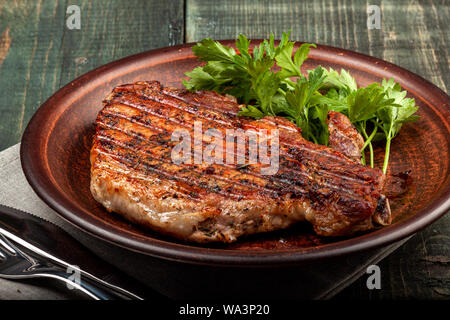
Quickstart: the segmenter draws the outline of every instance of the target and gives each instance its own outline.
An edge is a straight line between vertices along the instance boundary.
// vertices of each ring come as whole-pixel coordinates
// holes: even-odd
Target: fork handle
[[[139,300],[143,299],[119,287],[114,286],[81,271],[79,279],[76,277],[74,273],[65,272],[62,268],[56,267],[53,271],[49,272],[49,271],[38,274],[35,275],[59,280],[65,283],[69,289],[75,289],[79,290],[93,299],[98,300],[116,300],[120,299],[131,300]]]

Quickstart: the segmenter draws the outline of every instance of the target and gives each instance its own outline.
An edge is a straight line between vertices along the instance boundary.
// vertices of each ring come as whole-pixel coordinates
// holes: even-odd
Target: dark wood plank
[[[383,1],[380,6],[382,14],[383,49],[380,58],[394,63],[420,75],[447,92],[450,79],[448,53],[450,46],[448,39],[450,32],[450,24],[448,24],[450,6],[444,1]]]
[[[371,55],[392,62],[420,75],[446,91],[450,80],[448,53],[449,49],[448,35],[450,31],[448,1],[443,0],[413,1],[399,0],[348,1],[336,0],[306,1],[282,0],[275,3],[271,1],[249,1],[231,0],[216,2],[211,6],[207,0],[186,0],[186,41],[193,42],[208,37],[216,39],[235,39],[240,32],[251,38],[267,38],[272,31],[278,39],[283,32],[292,29],[291,40],[319,43],[343,48]],[[382,278],[382,290],[368,290],[366,283],[368,277],[364,275],[335,298],[386,299],[404,298],[433,299],[448,299],[450,295],[450,254],[449,250],[450,216],[449,214],[419,233],[399,249],[380,263]],[[381,29],[367,29],[367,8],[369,4],[378,5],[381,10]]]
[[[83,18],[80,30],[65,30],[62,44],[63,60],[60,83],[61,86],[67,83],[82,74],[94,68],[116,59],[151,49],[182,43],[184,38],[183,29],[183,2],[178,0],[156,1],[142,1],[138,0],[126,1],[111,1],[107,0],[93,1],[84,0],[80,2],[81,13]]]
[[[60,2],[12,1],[1,1],[0,6],[0,31],[1,35],[0,48],[0,127],[0,150],[19,141],[27,120],[43,101],[51,95],[59,84],[61,57],[59,52],[64,25],[65,7]]]
[[[368,275],[363,276],[357,281],[341,292],[335,299],[366,298],[375,300],[386,299],[450,299],[450,216],[449,214],[417,234],[416,235],[379,264],[381,272],[381,290],[368,290],[366,284]]]
[[[20,141],[24,128],[38,107],[59,88],[83,73],[103,64],[126,56],[155,48],[182,43],[184,37],[183,2],[178,0],[156,1],[140,1],[136,0],[124,1],[80,1],[76,3],[81,8],[81,30],[69,30],[66,26],[66,9],[69,4],[66,0],[50,1],[17,0],[17,1],[0,1],[0,150]]]

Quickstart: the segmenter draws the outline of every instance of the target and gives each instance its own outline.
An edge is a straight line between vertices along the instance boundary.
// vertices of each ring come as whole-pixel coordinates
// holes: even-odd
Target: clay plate
[[[105,65],[83,75],[59,90],[40,107],[26,128],[21,145],[21,159],[24,172],[33,189],[48,205],[64,218],[82,230],[107,241],[128,249],[164,259],[210,265],[286,265],[344,255],[389,244],[409,236],[428,225],[446,213],[450,207],[449,161],[450,139],[450,108],[449,97],[441,90],[419,76],[392,64],[372,57],[341,49],[320,45],[312,49],[302,71],[321,65],[339,70],[343,67],[350,72],[361,86],[393,77],[414,98],[419,108],[420,120],[414,123],[407,123],[393,142],[391,155],[389,184],[387,193],[391,200],[394,222],[391,226],[346,238],[325,238],[314,235],[308,223],[301,223],[287,230],[246,237],[231,245],[197,245],[181,242],[132,225],[116,214],[107,213],[92,197],[89,190],[90,170],[89,156],[96,115],[102,107],[102,100],[116,85],[143,80],[158,80],[168,86],[180,87],[185,72],[200,64],[193,55],[191,49],[192,43],[178,46],[159,49],[131,56]],[[376,150],[379,164],[384,148],[380,145]],[[221,41],[232,46],[234,41]],[[258,39],[251,44],[259,43]]]

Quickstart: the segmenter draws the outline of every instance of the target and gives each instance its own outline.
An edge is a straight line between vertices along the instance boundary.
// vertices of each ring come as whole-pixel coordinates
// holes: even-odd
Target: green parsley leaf
[[[355,80],[346,70],[342,69],[340,74],[336,71],[331,68],[326,72],[326,78],[324,82],[329,86],[331,86],[344,91],[347,95],[354,91],[356,91],[358,87]]]
[[[377,111],[377,115],[381,122],[379,125],[384,133],[386,138],[386,142],[385,157],[383,165],[383,172],[386,173],[389,159],[392,138],[396,137],[402,126],[406,122],[416,121],[419,117],[413,114],[419,109],[415,104],[414,99],[406,98],[406,91],[402,91],[402,87],[391,79],[387,81],[383,79],[382,86],[386,95],[393,103]]]
[[[310,51],[310,47],[316,47],[316,45],[307,43],[302,44],[297,50],[294,55],[294,59],[292,59],[293,51],[295,43],[288,41],[279,51],[276,55],[275,58],[278,66],[281,67],[281,71],[279,71],[279,77],[282,79],[293,77],[301,77],[302,75],[300,70],[301,66],[306,59]]]

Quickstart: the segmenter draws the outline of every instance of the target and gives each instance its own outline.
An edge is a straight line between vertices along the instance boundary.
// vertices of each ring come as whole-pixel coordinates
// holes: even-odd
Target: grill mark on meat
[[[290,174],[284,172],[282,176],[286,178],[278,178],[282,175],[278,174],[269,177],[272,183],[278,182],[283,184],[283,186],[276,188],[280,190],[288,189],[293,187],[297,189],[299,185],[298,182],[301,181],[301,185],[305,185],[306,183],[301,177],[302,175],[310,179],[306,181],[310,183],[314,181],[310,173],[299,170],[295,167],[286,167],[286,162],[292,161],[280,156],[280,164],[281,166],[280,171],[291,171]],[[346,185],[342,184],[335,185],[328,183],[326,179],[329,174],[328,172],[323,170],[321,171],[307,170],[313,172],[317,175],[319,175],[323,172],[323,181],[321,181],[321,186],[339,190],[342,192],[356,195],[354,190],[348,188]],[[106,139],[111,142],[113,142],[126,148],[133,150],[134,143],[131,147],[111,138],[108,136],[102,136],[100,133],[99,138],[102,139]],[[156,141],[150,140],[143,140],[143,137],[134,134],[134,137],[146,143],[154,143],[160,146],[167,146],[167,143],[162,143],[157,140]],[[117,127],[108,126],[108,128],[123,132],[124,134],[133,135],[133,131],[125,131]],[[224,163],[223,166],[237,170],[235,166]],[[262,176],[252,172],[247,172],[254,177],[262,178]],[[300,192],[307,193],[307,192],[304,188],[301,190],[296,190],[297,196]],[[165,157],[159,157],[170,162],[169,155]],[[214,175],[215,178],[220,179],[220,176]],[[262,185],[253,185],[260,188]],[[142,152],[142,150],[137,150],[137,152]],[[189,171],[195,171],[197,170],[191,169]],[[265,189],[269,189],[268,184]],[[274,191],[271,195],[275,195]],[[100,124],[104,124],[100,122]],[[248,160],[247,156],[246,160]]]
[[[229,196],[230,194],[239,198],[243,195],[239,193],[226,193],[208,186],[206,178],[202,176],[204,170],[186,169],[179,169],[185,171],[182,173],[189,173],[190,179],[181,177],[175,174],[177,171],[162,170],[160,166],[168,163],[154,158],[147,159],[158,163],[158,166],[150,165],[148,161],[142,160],[140,164],[146,166],[150,170],[166,178],[169,177],[174,180],[179,180],[183,182],[189,183],[189,185],[194,186],[197,182],[199,187],[209,191],[224,195]],[[265,191],[270,193],[273,195],[278,195],[277,190],[269,188],[267,186],[250,183],[243,183],[239,181],[243,179],[227,179],[217,175],[210,175],[211,179],[213,177],[217,180],[223,181],[228,185],[251,186],[261,188]],[[103,151],[101,152],[131,164],[132,169],[138,169],[134,162],[127,156],[116,153]],[[120,144],[119,142],[112,140],[113,141],[108,141],[124,148],[133,149],[128,146]],[[144,152],[141,150],[136,150],[136,152],[140,153]],[[198,176],[191,177],[194,172]],[[100,141],[104,139],[104,137],[99,137]],[[149,157],[148,153],[145,153],[146,157]],[[198,182],[193,178],[198,178]],[[106,147],[109,145],[102,145]],[[247,191],[251,190],[249,187]],[[116,151],[119,149],[113,149]],[[237,190],[241,192],[243,190]]]
[[[288,188],[295,188],[297,192],[305,194],[308,192],[304,188],[300,189],[298,184],[287,186],[286,183],[292,183],[292,180],[280,179],[275,178],[271,179],[272,184],[258,184],[251,182],[247,179],[250,176],[257,178],[263,183],[266,183],[266,180],[252,173],[247,173],[244,175],[237,170],[233,165],[223,165],[230,169],[228,175],[233,178],[227,178],[214,174],[209,174],[208,178],[203,176],[204,171],[191,167],[186,168],[175,166],[185,171],[182,173],[197,174],[197,178],[201,181],[212,178],[225,182],[229,185],[249,186],[263,189],[259,191],[266,191],[272,196],[279,196],[280,190]],[[148,160],[158,162],[158,170],[162,170],[159,165],[167,164],[167,158],[161,157],[158,159],[153,157],[155,156],[147,150],[135,150],[131,147],[118,141],[99,135],[99,140],[106,140],[108,143],[104,146],[109,148],[109,144],[112,143],[124,148],[126,148],[139,153],[144,153],[145,157],[154,156]],[[222,194],[221,190],[214,190],[206,184],[202,184],[206,190]],[[170,174],[175,178],[177,177],[173,175],[177,171],[167,171],[168,176]],[[118,158],[127,159],[127,156],[119,156]],[[113,150],[118,152],[118,148]],[[146,164],[145,160],[141,163]],[[110,154],[115,155],[112,151]],[[133,164],[132,168],[136,168]],[[294,177],[294,175],[290,175],[290,177]],[[229,195],[227,192],[225,195]]]
[[[235,186],[254,187],[259,189],[259,194],[264,195],[263,191],[270,194],[269,196],[277,198],[285,194],[291,193],[296,198],[312,198],[316,200],[328,197],[337,191],[333,190],[326,190],[327,184],[323,185],[316,183],[317,187],[314,192],[308,191],[299,186],[314,183],[312,179],[304,180],[299,184],[300,179],[293,173],[285,173],[279,176],[270,176],[269,180],[272,184],[261,185],[253,183],[241,176],[234,179],[227,179],[217,175],[210,176],[225,183],[218,190],[216,185],[211,186],[202,176],[203,170],[187,169],[183,169],[185,174],[189,172],[191,178],[195,178],[199,181],[196,185],[187,178],[179,178],[175,171],[164,171],[161,165],[167,164],[155,158],[148,159],[157,162],[159,165],[149,165],[146,160],[141,161],[141,165],[146,165],[145,169],[154,171],[162,176],[175,180],[179,180],[192,186],[196,186],[205,190],[227,196],[231,195],[238,199],[242,198],[242,193],[247,193],[252,189],[246,188],[236,188],[228,189],[231,185]],[[126,156],[109,153],[110,156],[115,156],[119,159],[126,160],[130,160]],[[342,193],[346,193],[354,198],[359,196],[349,191]],[[138,169],[134,163],[130,162],[133,169]],[[119,145],[125,148],[130,147],[116,142]],[[332,187],[332,189],[339,189],[339,187]],[[286,177],[284,180],[278,177]],[[198,175],[193,177],[193,173]],[[141,150],[136,152],[142,152]]]
[[[116,160],[112,155],[103,151],[99,151],[99,155],[107,157],[109,161],[114,161],[114,164],[100,165],[101,169],[109,173],[114,174],[118,174],[125,175],[131,179],[143,181],[153,183],[156,177],[151,178],[147,175],[143,174],[139,171],[135,170],[130,171],[129,167],[125,166],[120,160]],[[187,189],[180,185],[173,184],[172,187],[176,189],[171,189],[171,193],[179,197],[188,195],[193,191],[188,189]],[[192,198],[190,199],[199,202],[202,200],[198,198]]]
[[[314,172],[318,175],[324,176],[325,179],[328,176],[332,176],[334,178],[353,181],[355,183],[361,181],[348,175],[343,175],[338,173],[334,173],[330,171],[324,171],[322,172]],[[132,119],[132,117],[127,117],[118,113],[113,115],[121,118],[140,125],[146,128],[154,130],[161,132],[165,131],[157,127],[151,126],[136,120]],[[98,124],[107,128],[120,131],[137,138],[143,139],[140,135],[132,131],[125,131],[116,126],[109,125],[103,122],[99,121]],[[166,141],[162,142],[158,140],[142,140],[160,146],[166,146]],[[279,160],[285,160],[286,162],[280,162],[285,165],[289,162],[296,162],[299,167],[303,164],[295,159],[287,159],[283,157]],[[353,192],[345,190],[345,185],[341,184],[334,186],[329,184],[327,185],[336,188],[343,188],[343,192]],[[300,170],[296,170],[297,174],[310,176],[304,172]],[[281,156],[290,155],[283,150]],[[296,169],[295,165],[290,167],[288,167],[291,171]],[[226,166],[232,167],[231,165],[223,164]],[[246,160],[248,160],[248,153],[246,156]],[[114,123],[117,124],[117,122]]]
[[[107,102],[111,103],[120,103],[143,110],[148,111],[148,107],[155,107],[159,109],[163,106],[163,107],[169,110],[178,110],[182,114],[187,112],[195,117],[196,119],[213,121],[223,126],[223,124],[232,128],[234,123],[238,122],[238,117],[225,117],[225,115],[209,108],[193,107],[187,103],[179,99],[163,96],[155,92],[152,96],[148,95],[148,100],[143,101],[138,96],[130,94],[128,95],[122,95],[118,97],[115,97]],[[140,101],[140,104],[136,103]]]
[[[299,175],[300,174],[305,174],[305,173],[301,171],[297,171]],[[116,128],[116,130],[121,130],[118,128]],[[129,132],[126,133],[131,134]],[[331,187],[333,187],[332,184]],[[138,138],[140,138],[139,136]],[[284,159],[283,157],[282,159]],[[153,142],[153,141],[152,140],[152,142]],[[157,142],[157,141],[156,140],[156,142]],[[295,168],[295,167],[294,166],[294,168]],[[309,176],[309,175],[308,174],[308,176]],[[294,177],[295,177],[295,176],[294,175]]]
[[[220,103],[222,107],[221,110],[225,114],[232,117],[237,115],[241,108],[233,101],[212,91],[198,91],[194,94],[187,91],[176,89],[170,88],[160,87],[161,93],[190,104],[200,107],[206,108],[211,110],[215,110],[213,105],[209,101],[203,102],[203,99],[211,99],[218,103]]]
[[[156,177],[160,179],[163,178],[168,180],[172,180],[177,182],[181,182],[192,188],[185,188],[181,186],[182,191],[184,192],[179,192],[179,194],[187,195],[192,197],[193,192],[192,187],[196,188],[195,192],[199,193],[200,189],[209,190],[204,184],[200,183],[192,182],[192,178],[186,177],[182,177],[175,175],[171,172],[165,171],[148,164],[146,161],[142,161],[142,162],[131,167],[135,170],[146,174],[150,171],[156,174]],[[112,158],[121,164],[132,163],[132,159],[115,154],[103,151],[99,151],[99,153]],[[227,193],[220,193],[229,197],[231,196],[236,199],[240,199],[242,196],[242,194]],[[200,202],[201,198],[197,196],[193,197]],[[130,168],[128,165],[127,168]],[[177,186],[180,186],[178,183]],[[214,189],[213,187],[210,189]]]

